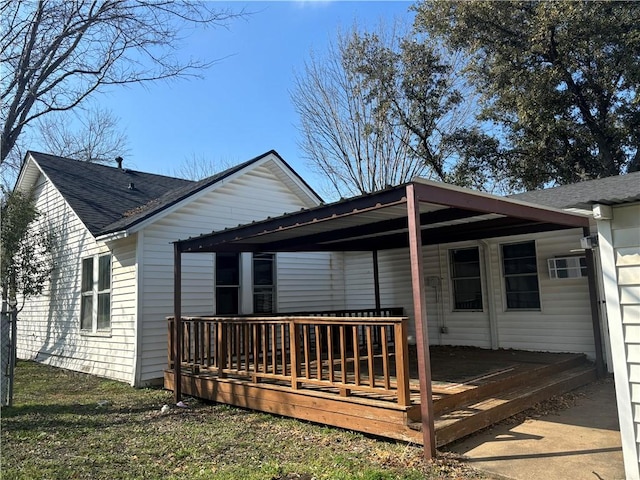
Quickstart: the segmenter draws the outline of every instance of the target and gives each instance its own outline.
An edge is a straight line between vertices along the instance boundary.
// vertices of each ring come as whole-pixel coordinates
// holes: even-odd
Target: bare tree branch
[[[390,26],[380,25],[376,31],[360,32],[356,25],[348,34],[341,34],[323,58],[312,54],[302,73],[296,76],[292,100],[300,119],[301,147],[312,165],[340,196],[367,193],[408,181],[417,176],[434,176],[441,180],[450,180],[450,144],[446,142],[447,136],[458,129],[470,118],[468,104],[463,101],[456,87],[456,73],[453,66],[442,63],[436,52],[424,43],[414,44],[415,39],[397,24]]]
[[[38,134],[35,140],[43,149],[52,154],[84,161],[105,163],[110,162],[118,156],[126,156],[129,150],[127,136],[119,127],[119,119],[107,109],[94,105],[89,109],[42,116],[36,121],[36,125]]]
[[[202,154],[198,155],[194,154],[186,158],[173,170],[172,174],[177,177],[197,181],[209,177],[240,163],[238,159],[224,158],[213,160]]]
[[[157,1],[135,0],[71,0],[63,2],[51,0],[0,0],[0,60],[3,73],[0,94],[2,126],[0,146],[0,165],[7,158],[24,128],[36,119],[51,113],[74,109],[105,86],[150,82],[165,79],[196,76],[215,62],[208,60],[182,60],[177,56],[187,27],[225,27],[231,19],[244,15],[243,11],[236,12],[217,8],[213,3],[182,0],[161,0]]]

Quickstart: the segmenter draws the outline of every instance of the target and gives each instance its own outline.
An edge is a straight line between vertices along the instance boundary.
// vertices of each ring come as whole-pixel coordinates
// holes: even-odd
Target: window
[[[480,269],[479,248],[471,248],[450,250],[451,277],[453,286],[454,306],[454,310],[482,310],[482,289]]]
[[[275,255],[267,253],[255,253],[253,256],[253,309],[254,313],[273,313],[275,302]]]
[[[111,295],[111,255],[102,255],[100,256],[90,257],[83,259],[82,264],[81,293],[81,317],[80,322],[81,330],[86,331],[102,331],[110,329]]]
[[[215,289],[216,309],[216,314],[239,314],[240,270],[240,255],[236,253],[216,253],[215,277],[216,285]]]
[[[502,245],[502,250],[503,272],[505,281],[506,299],[507,309],[540,309],[540,301],[537,268],[537,263],[535,247],[535,242],[530,242]]]

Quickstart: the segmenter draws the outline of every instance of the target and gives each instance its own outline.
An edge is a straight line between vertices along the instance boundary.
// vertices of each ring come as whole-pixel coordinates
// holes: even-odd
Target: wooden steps
[[[498,377],[493,381],[434,401],[435,416],[436,445],[440,447],[529,408],[543,400],[572,390],[595,380],[597,375],[595,367],[580,356],[573,356],[564,361],[551,365],[540,366],[528,371],[517,372],[503,378]],[[421,423],[411,421],[407,426],[417,430],[421,430]]]
[[[521,386],[529,385],[543,378],[585,364],[585,355],[567,355],[565,358],[552,364],[540,364],[527,368],[522,368],[522,365],[504,369],[491,377],[489,381],[475,385],[464,384],[456,388],[449,386],[443,388],[433,387],[434,399],[434,415],[438,416],[481,399],[494,396],[506,390],[511,390]]]

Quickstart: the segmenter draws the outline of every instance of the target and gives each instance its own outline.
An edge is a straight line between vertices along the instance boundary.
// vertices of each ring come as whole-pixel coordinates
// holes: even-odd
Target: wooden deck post
[[[419,201],[413,183],[406,186],[407,202],[408,228],[414,314],[420,387],[421,415],[425,459],[430,460],[436,456],[436,448],[433,409],[430,359],[427,320],[422,254],[422,243],[420,221]]]
[[[178,244],[174,242],[174,341],[173,345],[174,367],[174,400],[176,404],[181,401],[182,394],[181,381],[182,333],[181,310],[181,252]]]
[[[394,326],[395,355],[396,359],[396,372],[397,388],[398,404],[402,406],[409,406],[411,403],[410,395],[409,378],[408,346],[407,335],[407,321],[403,320],[402,322]]]
[[[217,358],[216,358],[218,378],[225,378],[226,374],[224,370],[227,368],[227,325],[223,322],[219,322],[217,326],[216,339],[216,352]]]
[[[600,311],[598,303],[598,293],[596,285],[596,273],[593,250],[586,248],[585,252],[590,300],[592,323],[595,347],[595,351],[596,357],[595,362],[597,374],[599,378],[603,377],[605,372],[600,315]],[[590,231],[589,227],[583,227],[583,236],[590,236]]]
[[[300,358],[299,354],[300,350],[300,330],[293,320],[289,322],[290,336],[289,334],[290,341],[290,352],[291,374],[291,385],[292,389],[297,390],[298,388],[298,377],[300,374]]]

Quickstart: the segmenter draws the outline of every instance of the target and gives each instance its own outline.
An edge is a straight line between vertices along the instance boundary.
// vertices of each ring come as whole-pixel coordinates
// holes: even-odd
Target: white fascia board
[[[62,199],[72,213],[84,227],[91,236],[95,238],[89,229],[76,212],[69,204],[64,196],[59,190],[53,181],[50,180],[50,179],[39,165],[35,159],[30,155],[28,162],[35,166],[40,173],[52,187]],[[25,173],[29,167],[29,165],[25,165],[20,175],[16,184],[16,188],[21,187],[21,183],[24,179],[23,176],[26,175]]]
[[[304,196],[306,196],[309,201],[311,206],[319,206],[323,201],[295,172],[276,155],[270,154],[256,163],[261,164],[271,160],[277,164],[282,173],[288,177],[296,186]]]
[[[44,175],[41,169],[31,154],[29,156],[20,172],[17,180],[15,186],[15,190],[23,191],[32,187],[37,179],[37,177],[35,178],[29,183],[25,185],[23,184],[28,181],[26,178],[29,174],[34,175],[34,170],[38,171],[40,174]]]
[[[115,232],[103,235],[97,236],[95,241],[101,242],[108,243],[128,237],[131,232],[128,230],[124,230]]]

